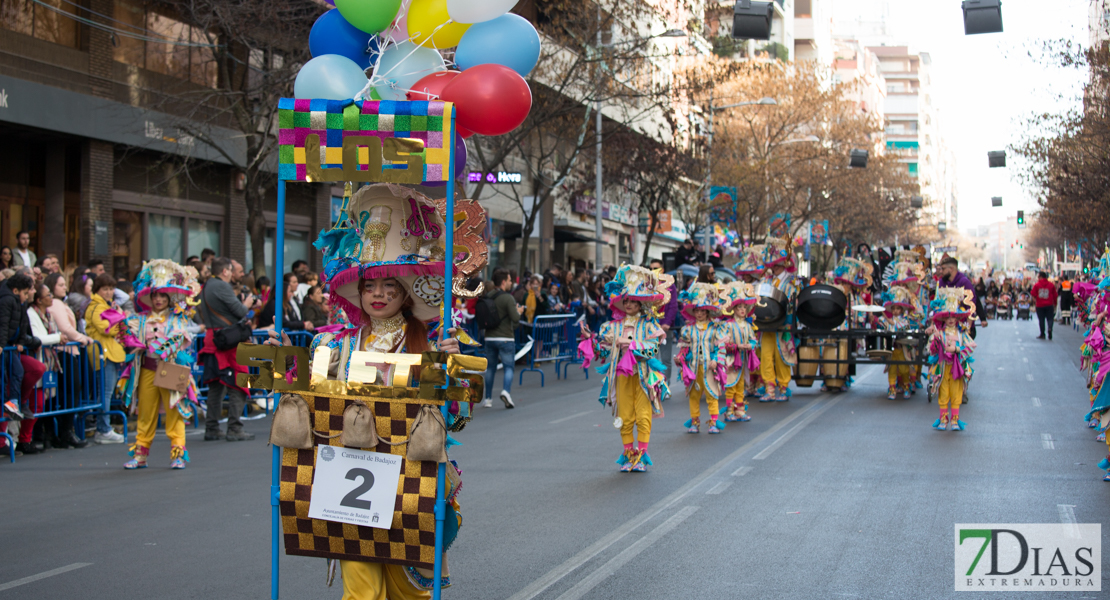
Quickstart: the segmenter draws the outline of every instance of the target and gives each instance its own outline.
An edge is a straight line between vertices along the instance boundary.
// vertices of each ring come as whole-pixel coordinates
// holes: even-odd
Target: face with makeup
[[[958,322],[957,318],[953,317],[947,317],[944,322],[946,328],[951,329],[957,327]]]
[[[693,309],[692,313],[698,323],[703,323],[708,321],[709,311],[705,309]]]
[[[640,313],[642,306],[639,301],[628,299],[624,299],[622,303],[622,309],[625,314],[629,316],[635,316]]]
[[[161,293],[152,293],[149,298],[149,302],[154,312],[160,312],[166,309],[169,305],[169,296]]]
[[[363,310],[370,318],[379,320],[391,318],[400,313],[407,297],[403,286],[399,280],[392,278],[378,278],[370,280],[364,280],[360,286],[361,305]]]
[[[897,305],[891,307],[891,312],[894,317],[901,317],[904,313],[904,307]]]
[[[749,312],[749,306],[746,304],[739,304],[734,307],[733,311],[736,319],[744,319],[748,316]]]

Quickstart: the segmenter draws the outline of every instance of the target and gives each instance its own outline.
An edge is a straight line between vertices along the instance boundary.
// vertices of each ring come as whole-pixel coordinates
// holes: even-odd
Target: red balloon
[[[465,70],[443,88],[441,99],[455,103],[457,112],[457,123],[460,127],[482,135],[495,136],[507,133],[519,126],[528,115],[532,102],[531,92],[526,81],[512,69],[498,64],[481,64]]]
[[[440,71],[426,76],[417,81],[413,86],[413,90],[406,93],[408,100],[413,101],[420,101],[439,100],[441,96],[443,88],[461,73],[457,71]]]
[[[456,121],[456,133],[464,139],[466,139],[474,135],[475,132],[469,130],[461,126],[460,127]]]

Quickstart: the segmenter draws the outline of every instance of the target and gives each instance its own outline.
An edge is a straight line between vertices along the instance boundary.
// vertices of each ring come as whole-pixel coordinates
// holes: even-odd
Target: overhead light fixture
[[[868,160],[869,154],[868,150],[852,149],[850,152],[850,162],[849,167],[858,168],[866,168]]]
[[[965,30],[965,35],[969,35],[989,33],[999,33],[1003,31],[1001,11],[1001,0],[963,0],[962,6]]]
[[[923,208],[923,201],[924,200],[922,196],[911,196],[911,207],[916,209]]]
[[[998,207],[1002,206],[1002,197],[991,197],[992,207]]]
[[[943,222],[938,222],[937,227],[938,232],[942,233],[946,231],[947,227],[947,223],[942,221]]]
[[[988,151],[988,162],[990,168],[1006,167],[1006,151]]]
[[[659,37],[678,38],[687,37],[687,33],[685,31],[678,29],[669,29],[663,33],[658,36]]]
[[[734,19],[732,33],[733,38],[741,39],[770,40],[771,26],[773,15],[773,2],[748,0],[738,0],[734,9]]]

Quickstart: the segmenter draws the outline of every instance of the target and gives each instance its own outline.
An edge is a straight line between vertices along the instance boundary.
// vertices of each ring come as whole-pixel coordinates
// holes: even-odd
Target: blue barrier
[[[575,340],[577,336],[567,332],[576,321],[575,314],[563,314],[561,315],[547,315],[535,317],[531,327],[532,347],[527,355],[529,360],[528,365],[520,371],[519,384],[523,383],[523,375],[527,372],[538,372],[541,377],[541,387],[545,386],[543,370],[536,368],[536,363],[549,362],[555,361],[557,378],[562,361],[575,359],[575,352],[567,349],[576,346]],[[517,340],[519,348],[521,335],[527,336],[529,331],[524,327],[517,329]]]
[[[57,357],[56,369],[47,369],[34,390],[33,411],[23,414],[27,418],[46,418],[67,414],[79,415],[90,414],[117,414],[123,419],[124,431],[127,431],[127,416],[125,411],[111,409],[111,396],[105,398],[104,391],[102,347],[96,341],[88,347],[72,342],[64,345],[56,345],[40,348],[32,357],[45,364],[46,353],[53,352]],[[20,360],[21,353],[14,347],[5,347],[0,354],[0,380],[3,384],[3,401],[11,400],[21,404],[21,391],[15,388],[11,373],[15,361]],[[0,413],[1,434],[8,442],[10,460],[14,462],[14,441],[6,431],[7,418]],[[75,432],[80,438],[84,438],[84,427],[75,427]],[[90,349],[94,358],[90,362]]]
[[[200,358],[200,353],[203,348],[205,340],[205,333],[196,336],[193,343],[193,352],[197,359],[191,369],[198,391],[198,403],[202,403],[207,413],[207,399],[208,387],[202,379],[204,370],[203,364]],[[259,389],[249,389],[248,400],[255,400],[264,399],[263,407],[265,416],[271,413],[271,402],[273,398],[273,391]],[[311,344],[314,334],[306,331],[292,331],[287,333],[294,345],[307,347]],[[263,344],[269,338],[270,330],[253,330],[252,337],[252,343]],[[194,428],[199,427],[199,412],[194,418]],[[249,404],[244,409],[244,418],[248,416],[249,410]],[[251,369],[250,373],[257,374],[257,369]]]

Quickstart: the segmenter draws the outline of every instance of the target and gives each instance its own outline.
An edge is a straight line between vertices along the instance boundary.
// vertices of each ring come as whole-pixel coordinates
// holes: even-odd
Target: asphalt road
[[[464,469],[463,528],[449,556],[454,585],[443,597],[459,600],[563,600],[617,598],[955,598],[990,594],[953,591],[953,523],[1058,523],[1072,513],[1079,523],[1103,523],[1109,509],[1110,488],[1095,465],[1107,452],[1081,420],[1088,404],[1078,365],[1079,334],[1058,326],[1055,342],[1037,341],[1035,322],[994,322],[980,334],[971,404],[962,411],[966,432],[932,431],[937,408],[919,393],[910,400],[885,400],[885,374],[866,367],[848,394],[821,394],[816,388],[796,390],[792,402],[754,405],[752,422],[730,424],[721,436],[684,434],[681,424],[688,417],[684,397],[667,402],[665,418],[655,420],[651,448],[655,465],[648,474],[621,474],[614,463],[620,447],[609,412],[597,403],[598,375],[585,380],[580,370],[559,382],[549,370],[545,388],[532,373],[514,391],[517,409],[480,409],[451,454]],[[0,464],[0,506],[4,506],[4,542],[0,547],[0,598],[269,598],[270,577],[270,450],[264,443],[268,419],[247,424],[260,439],[245,443],[203,442],[201,430],[189,431],[190,467],[184,472],[168,471],[168,441],[157,437],[148,470],[124,472],[124,446],[52,451]],[[326,589],[324,560],[282,556],[282,598],[340,598],[341,586]],[[1042,594],[1071,598],[1110,597],[1110,584],[1103,582],[1106,592]]]

